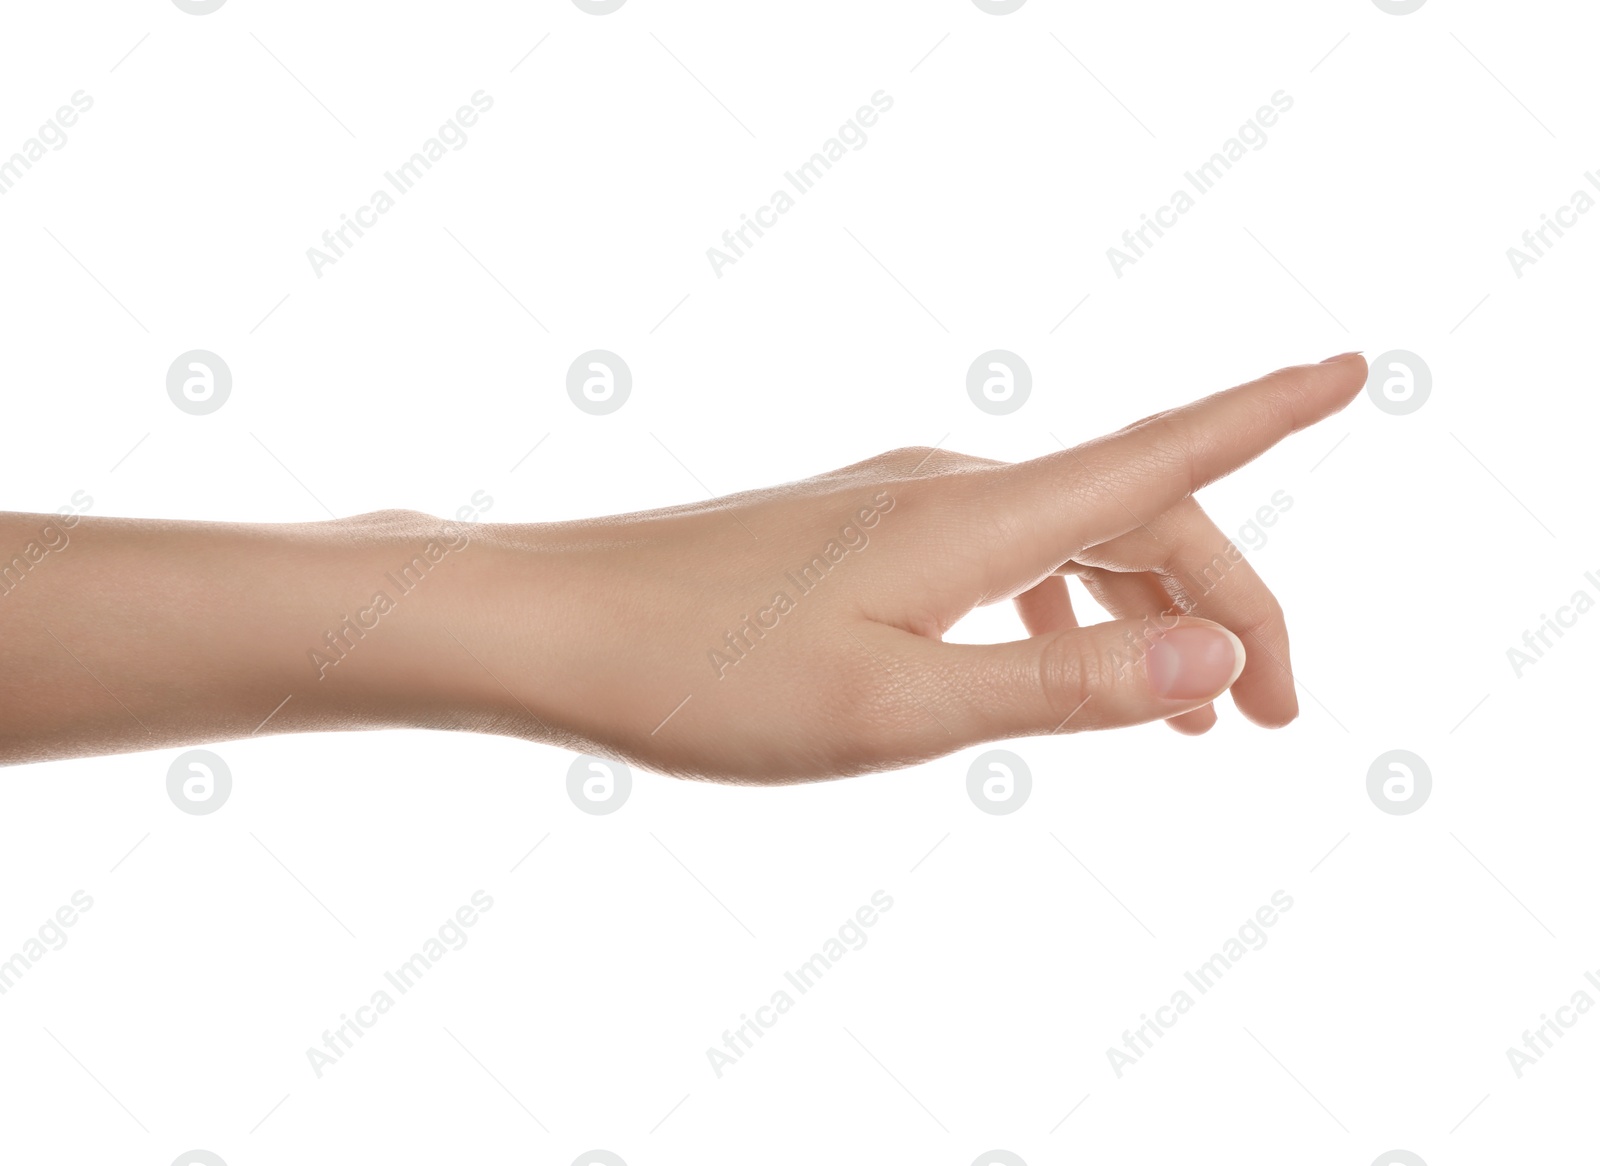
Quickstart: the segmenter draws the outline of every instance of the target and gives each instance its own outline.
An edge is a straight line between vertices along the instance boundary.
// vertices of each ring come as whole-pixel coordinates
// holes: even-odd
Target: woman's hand
[[[403,511],[324,523],[272,526],[78,518],[61,550],[40,555],[0,597],[0,760],[24,761],[308,730],[414,727],[499,732],[619,757],[667,773],[748,783],[801,781],[903,766],[989,740],[1167,721],[1185,732],[1204,732],[1216,719],[1210,702],[1230,688],[1241,712],[1261,725],[1284,725],[1298,712],[1282,610],[1250,566],[1192,499],[1195,491],[1347,404],[1365,384],[1366,361],[1352,354],[1271,374],[1066,451],[1011,466],[938,449],[902,449],[804,481],[681,507],[589,521],[522,525],[441,520]],[[946,645],[941,635],[975,606],[1014,598],[1030,638],[999,645]],[[1117,620],[1079,628],[1063,575],[1076,574]],[[0,537],[18,544],[51,516],[6,515]]]
[[[1241,711],[1258,724],[1281,727],[1298,713],[1283,611],[1254,570],[1193,499],[1193,492],[1346,405],[1365,384],[1366,361],[1352,354],[1295,367],[1145,420],[1076,448],[1013,466],[926,447],[902,449],[806,481],[667,510],[589,522],[485,531],[504,561],[495,609],[521,612],[514,633],[462,639],[552,737],[665,772],[743,782],[797,781],[903,766],[988,740],[1126,726],[1164,718],[1184,732],[1203,732],[1216,721],[1211,701],[1230,688]],[[1030,638],[990,647],[942,643],[941,635],[975,606],[1014,598]],[[1079,628],[1062,576],[1075,573],[1116,621]],[[500,714],[514,723],[518,710],[501,691]]]

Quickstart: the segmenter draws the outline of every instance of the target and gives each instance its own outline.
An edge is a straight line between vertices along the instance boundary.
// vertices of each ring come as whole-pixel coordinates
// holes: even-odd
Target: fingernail
[[[1239,675],[1245,663],[1244,645],[1234,634],[1220,627],[1194,625],[1179,627],[1165,634],[1151,646],[1147,657],[1149,681],[1154,694],[1165,699],[1188,701],[1215,697],[1227,689]]]
[[[1321,363],[1330,363],[1352,355],[1359,355],[1362,350],[1355,350],[1338,354],[1324,359]]]

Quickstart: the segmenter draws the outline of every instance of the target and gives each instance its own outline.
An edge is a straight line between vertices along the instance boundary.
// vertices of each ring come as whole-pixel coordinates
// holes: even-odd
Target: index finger
[[[1293,366],[1137,422],[1117,432],[1076,447],[1006,468],[1013,485],[1008,508],[1025,529],[1039,530],[1050,545],[1037,548],[1043,558],[1063,562],[1083,550],[1145,525],[1202,487],[1247,464],[1286,437],[1341,410],[1362,390],[1368,364],[1359,353],[1347,353],[1316,364]]]

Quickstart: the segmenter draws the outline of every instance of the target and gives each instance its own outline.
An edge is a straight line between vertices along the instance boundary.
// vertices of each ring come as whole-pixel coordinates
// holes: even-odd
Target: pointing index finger
[[[1049,555],[1065,551],[1061,558],[1139,527],[1206,485],[1247,464],[1286,437],[1339,411],[1357,395],[1366,381],[1367,365],[1359,353],[1346,353],[1317,364],[1294,366],[1144,419],[1105,437],[1010,468],[1019,483],[1013,501],[1029,511],[1053,543]]]

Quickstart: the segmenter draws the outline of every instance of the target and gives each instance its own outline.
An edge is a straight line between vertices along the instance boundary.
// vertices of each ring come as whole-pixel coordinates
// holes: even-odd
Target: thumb
[[[1228,690],[1244,668],[1245,650],[1239,638],[1221,624],[1185,616],[1163,630],[1146,619],[1113,621],[996,645],[947,644],[915,637],[926,647],[911,650],[908,663],[916,680],[911,686],[927,704],[947,711],[942,718],[948,733],[969,742],[1128,726],[1164,719],[1204,706]]]

